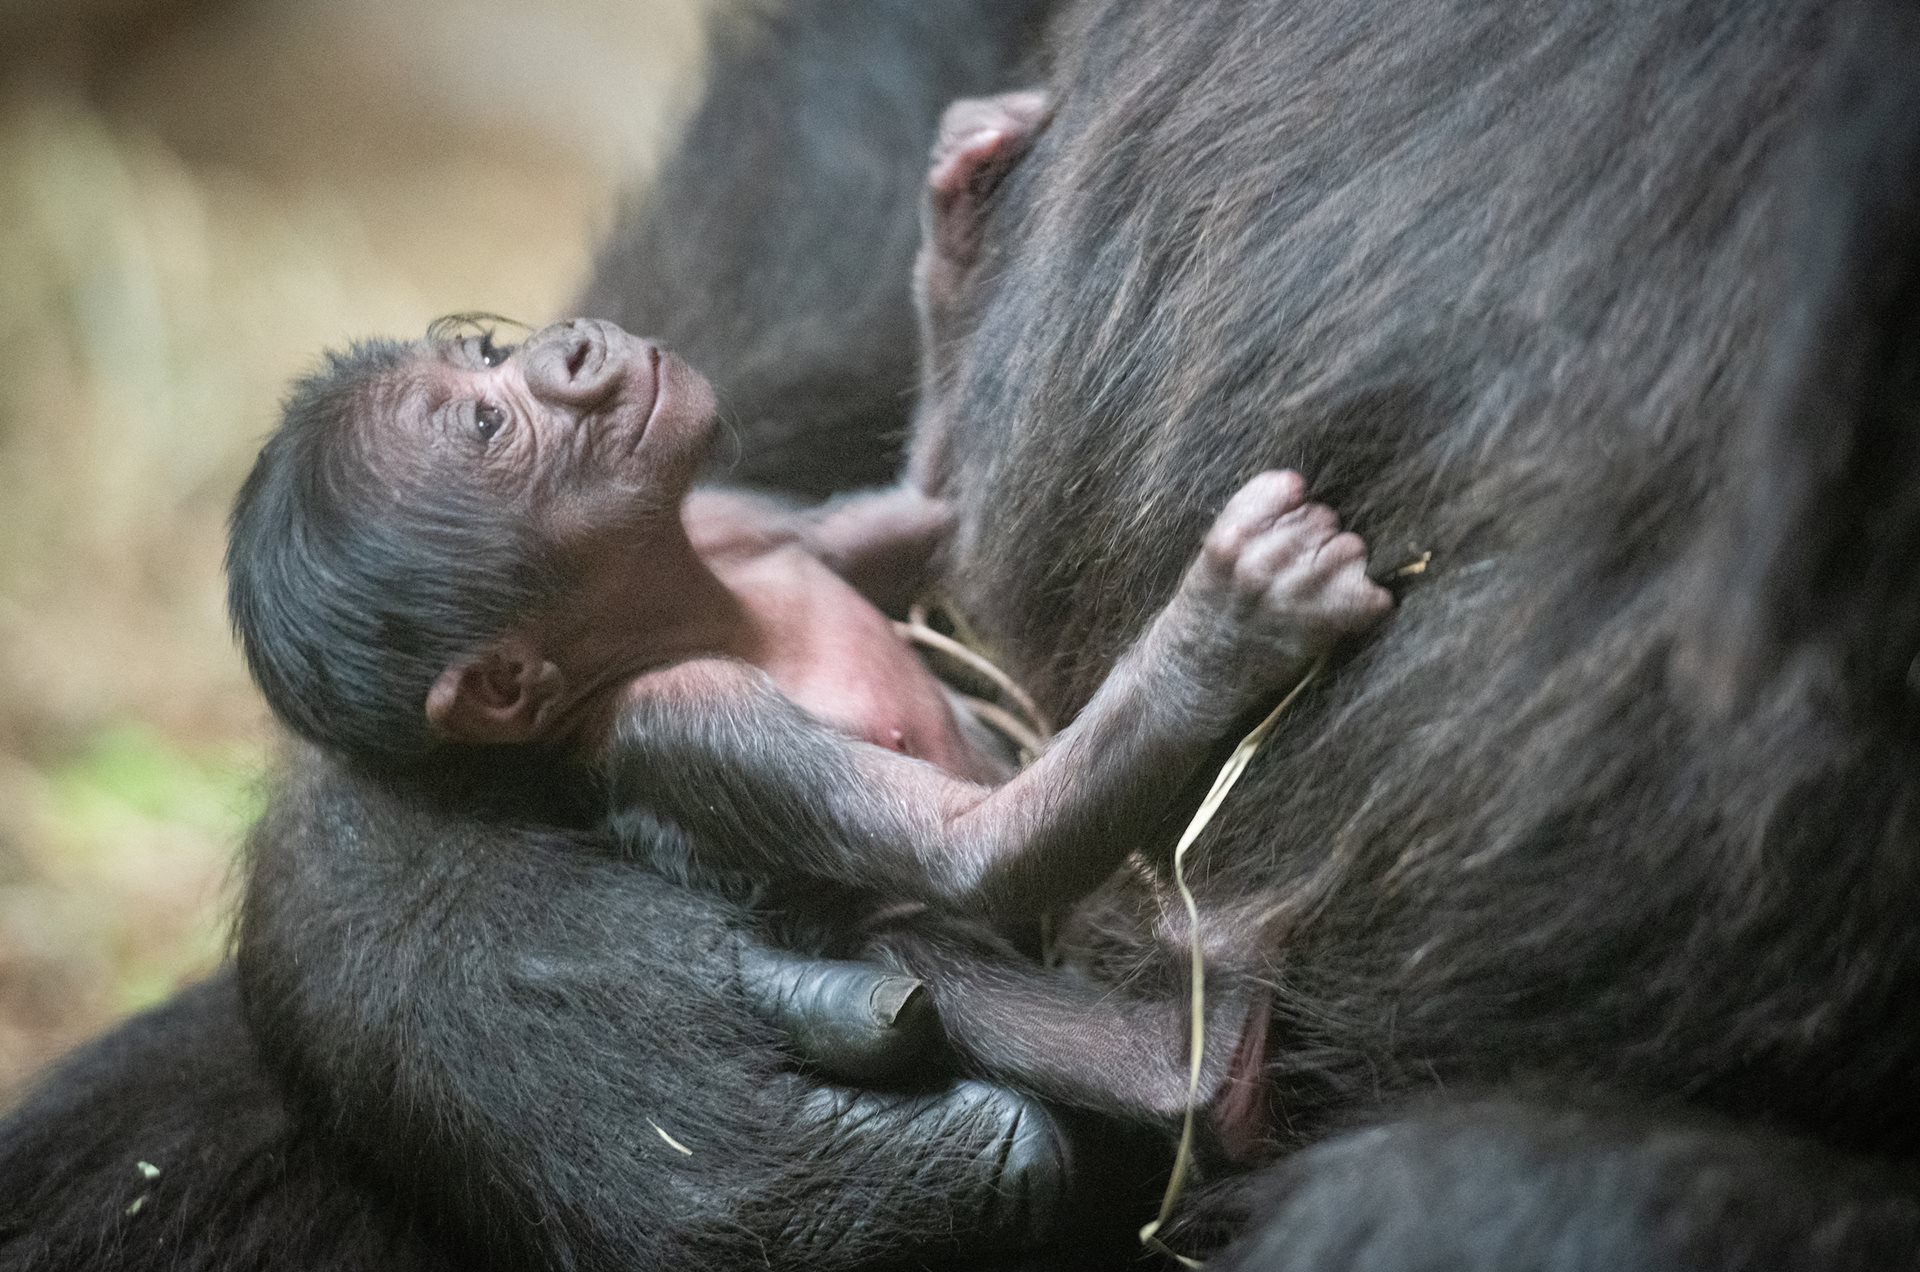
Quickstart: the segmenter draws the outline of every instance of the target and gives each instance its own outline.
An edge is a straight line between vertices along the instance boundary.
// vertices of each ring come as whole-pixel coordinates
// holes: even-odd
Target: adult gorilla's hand
[[[781,948],[751,943],[742,948],[740,970],[742,985],[755,1012],[782,1031],[800,1060],[828,1076],[860,1084],[928,1084],[931,1070],[944,1073],[941,1028],[925,984],[916,978],[865,962],[807,957]]]
[[[977,1080],[953,1080],[931,995],[921,981],[870,963],[808,957],[750,942],[741,950],[741,982],[755,1011],[785,1034],[798,1059],[821,1075],[863,1085],[843,1086],[792,1074],[797,1102],[840,1151],[864,1157],[878,1146],[897,1156],[903,1144],[968,1145],[976,1169],[959,1183],[975,1196],[947,1198],[959,1211],[977,1216],[963,1254],[1026,1249],[1041,1243],[1053,1232],[1069,1182],[1067,1141],[1061,1124],[1044,1105],[1020,1093]],[[862,1197],[841,1195],[809,1213],[796,1241],[830,1247],[844,1242],[847,1227],[869,1221]],[[872,1084],[918,1087],[914,1091],[864,1089]]]
[[[517,823],[308,755],[288,772],[255,834],[236,952],[245,1014],[262,1059],[331,1160],[345,1162],[400,1214],[420,1214],[457,1246],[490,1252],[461,1266],[570,1267],[586,1272],[747,1266],[822,1272],[1026,1252],[1055,1233],[1070,1169],[1059,1119],[1029,1099],[983,1083],[944,1080],[933,1022],[896,972],[768,955],[751,911],[641,869],[602,837]],[[936,1080],[914,1091],[878,1090],[868,1084],[919,1067]]]

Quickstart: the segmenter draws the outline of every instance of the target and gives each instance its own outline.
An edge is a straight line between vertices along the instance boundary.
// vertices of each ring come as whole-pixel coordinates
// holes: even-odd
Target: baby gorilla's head
[[[669,355],[609,324],[575,319],[537,332],[518,348],[495,345],[488,330],[442,323],[418,342],[369,341],[327,356],[320,370],[297,381],[234,506],[227,555],[229,610],[254,678],[279,718],[294,731],[339,754],[387,764],[417,759],[432,750],[454,712],[465,740],[525,740],[558,704],[558,680],[543,659],[494,659],[504,639],[565,608],[598,558],[645,541],[650,527],[678,529],[677,510],[707,451],[714,411],[705,381]]]

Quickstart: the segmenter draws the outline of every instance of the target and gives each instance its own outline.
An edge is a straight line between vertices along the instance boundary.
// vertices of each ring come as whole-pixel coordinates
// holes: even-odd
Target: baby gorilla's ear
[[[512,745],[540,740],[552,722],[564,695],[565,681],[557,665],[540,657],[538,651],[525,640],[510,638],[448,667],[436,680],[427,696],[426,715],[434,732],[454,742],[481,745]]]

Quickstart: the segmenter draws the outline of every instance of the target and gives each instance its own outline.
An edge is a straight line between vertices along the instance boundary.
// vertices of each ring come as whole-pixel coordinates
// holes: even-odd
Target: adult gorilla
[[[963,503],[957,601],[1056,715],[1071,715],[1172,587],[1208,513],[1252,471],[1298,466],[1383,556],[1433,553],[1388,629],[1301,705],[1220,815],[1197,881],[1210,947],[1272,987],[1270,1061],[1283,1147],[1301,1145],[1418,1090],[1527,1083],[1531,1100],[1419,1115],[1293,1162],[1255,1267],[1424,1267],[1873,1266],[1920,1257],[1914,1192],[1718,1124],[1608,1111],[1671,1102],[1906,1161],[1920,1148],[1920,928],[1920,703],[1914,682],[1920,454],[1920,19],[1909,6],[1758,0],[1517,6],[1480,0],[1206,6],[1151,0],[1076,8],[1060,50],[1056,117],[1002,193],[976,333],[950,387],[952,487]],[[1120,894],[1101,922],[1102,939],[1145,948],[1154,904]]]

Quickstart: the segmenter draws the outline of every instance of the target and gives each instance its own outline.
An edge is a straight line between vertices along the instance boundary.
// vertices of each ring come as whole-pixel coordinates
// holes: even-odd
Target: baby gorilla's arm
[[[1078,717],[1033,765],[997,790],[962,780],[928,764],[849,738],[799,709],[759,669],[727,659],[701,659],[667,667],[636,682],[607,755],[616,819],[664,819],[684,830],[695,865],[775,880],[801,875],[1007,920],[1043,915],[1097,885],[1134,845],[1140,827],[1157,819],[1234,717],[1291,682],[1340,635],[1369,626],[1391,606],[1387,594],[1365,576],[1365,547],[1325,507],[1305,503],[1304,483],[1293,473],[1267,473],[1247,485],[1221,514],[1179,590]]]
[[[950,505],[911,488],[898,486],[848,493],[814,507],[803,507],[760,493],[714,488],[696,491],[685,502],[683,517],[691,543],[707,559],[730,554],[756,554],[791,545],[810,553],[884,611],[898,614],[933,580],[954,519]]]

